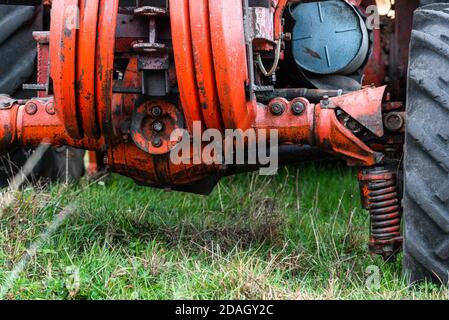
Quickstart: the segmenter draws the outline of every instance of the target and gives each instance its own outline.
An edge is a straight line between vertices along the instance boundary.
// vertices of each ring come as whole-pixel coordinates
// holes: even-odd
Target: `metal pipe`
[[[300,97],[305,98],[311,102],[319,102],[326,96],[330,98],[340,96],[346,93],[342,90],[323,90],[317,89],[295,88],[290,88],[286,89],[277,89],[270,91],[265,91],[255,92],[259,102],[266,103],[270,102],[273,99],[281,97],[289,100],[294,99]]]

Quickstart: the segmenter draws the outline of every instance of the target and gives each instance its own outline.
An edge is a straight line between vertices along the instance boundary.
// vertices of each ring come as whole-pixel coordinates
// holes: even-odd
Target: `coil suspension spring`
[[[383,256],[385,260],[395,259],[393,258],[400,250],[402,246],[401,225],[401,210],[400,199],[397,187],[396,173],[390,170],[380,167],[376,168],[371,168],[362,170],[359,175],[359,179],[361,186],[362,199],[363,207],[370,212],[371,224],[370,251]]]

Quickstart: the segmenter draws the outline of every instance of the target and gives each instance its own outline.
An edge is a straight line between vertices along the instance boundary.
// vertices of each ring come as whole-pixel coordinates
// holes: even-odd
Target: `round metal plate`
[[[369,43],[368,32],[363,20],[354,7],[344,1],[338,0],[332,0],[301,4],[294,8],[292,15],[296,22],[293,32],[293,53],[296,63],[302,68],[308,71],[318,74],[351,74],[361,67],[366,58],[369,47]]]

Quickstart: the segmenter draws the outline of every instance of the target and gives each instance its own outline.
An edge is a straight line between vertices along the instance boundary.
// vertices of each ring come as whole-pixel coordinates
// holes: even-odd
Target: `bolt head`
[[[162,139],[158,137],[156,138],[154,138],[152,142],[152,145],[157,148],[160,148],[162,145]]]
[[[294,115],[301,115],[305,112],[306,108],[305,104],[303,102],[297,101],[299,102],[295,102],[292,106],[292,111]]]
[[[393,114],[388,114],[385,119],[385,126],[391,131],[398,131],[402,129],[404,125],[405,121],[404,120],[400,115],[396,113],[391,113]]]
[[[277,103],[273,103],[270,107],[270,111],[273,115],[278,116],[282,115],[284,113],[285,109],[284,105],[280,103],[276,102]]]
[[[34,103],[28,103],[25,107],[25,112],[30,115],[33,115],[37,113],[38,109],[37,105]]]
[[[56,113],[56,111],[53,103],[50,103],[46,105],[46,112],[50,115],[55,115]]]
[[[164,123],[160,121],[156,121],[152,124],[152,128],[154,132],[159,133],[163,131],[165,127]]]
[[[154,117],[160,117],[162,114],[162,109],[158,106],[156,106],[151,109],[151,115]]]

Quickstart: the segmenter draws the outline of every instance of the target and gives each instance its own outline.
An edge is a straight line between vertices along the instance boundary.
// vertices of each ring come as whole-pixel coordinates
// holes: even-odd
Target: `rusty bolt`
[[[162,146],[162,139],[158,137],[157,137],[153,139],[152,144],[154,147],[159,148]]]
[[[33,115],[37,113],[38,109],[37,105],[34,103],[30,103],[25,106],[25,112],[30,115]]]
[[[330,104],[329,96],[324,96],[322,102],[321,100],[321,105],[323,108],[327,108],[331,105]]]
[[[55,115],[56,113],[56,111],[53,103],[50,103],[46,105],[46,112],[50,115]]]
[[[162,109],[158,106],[156,106],[151,109],[151,115],[154,117],[160,117],[162,114]]]
[[[270,106],[270,111],[273,115],[278,116],[282,115],[284,113],[285,109],[284,105],[282,103],[276,102]]]
[[[305,112],[306,107],[304,103],[300,101],[296,101],[298,102],[293,103],[292,108],[291,106],[293,114],[296,115],[300,116],[301,115]]]
[[[153,131],[157,133],[159,133],[163,131],[165,126],[163,122],[159,121],[155,121],[152,126]]]
[[[400,131],[403,127],[405,122],[403,117],[398,113],[390,113],[385,116],[385,118],[384,122],[386,128],[391,131]]]

